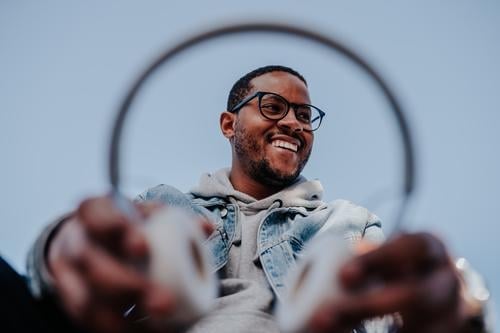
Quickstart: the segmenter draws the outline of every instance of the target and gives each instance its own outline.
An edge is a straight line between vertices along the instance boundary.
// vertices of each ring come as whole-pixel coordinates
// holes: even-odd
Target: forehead
[[[295,103],[310,103],[309,93],[307,87],[304,82],[297,77],[287,72],[282,72],[276,71],[264,74],[251,80],[251,89],[250,94],[259,91],[271,92],[276,93]]]

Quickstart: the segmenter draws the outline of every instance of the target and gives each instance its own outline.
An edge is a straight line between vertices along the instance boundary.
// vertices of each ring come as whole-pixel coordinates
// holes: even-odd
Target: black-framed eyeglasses
[[[288,113],[291,107],[293,108],[296,119],[302,124],[305,131],[314,131],[319,128],[325,113],[315,106],[307,104],[299,104],[291,103],[283,97],[275,93],[259,91],[252,95],[251,95],[244,99],[229,111],[233,113],[238,111],[254,98],[258,97],[258,101],[259,109],[262,115],[263,116],[268,119],[277,121],[283,119]]]

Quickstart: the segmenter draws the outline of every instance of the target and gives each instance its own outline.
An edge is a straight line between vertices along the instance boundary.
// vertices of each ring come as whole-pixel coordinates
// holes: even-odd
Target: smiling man
[[[318,128],[325,113],[310,104],[310,99],[305,79],[295,71],[284,67],[270,66],[251,72],[236,83],[230,93],[228,100],[227,111],[222,113],[220,122],[223,135],[232,143],[232,164],[230,174],[231,183],[235,189],[259,199],[275,193],[296,181],[310,156],[314,139],[313,131]],[[244,99],[238,98],[245,95]]]
[[[169,206],[181,206],[193,211],[209,223],[207,245],[214,258],[214,268],[220,279],[220,293],[213,310],[186,331],[191,332],[215,333],[232,332],[280,332],[272,313],[286,287],[286,275],[305,245],[319,232],[334,232],[355,246],[358,242],[381,244],[384,240],[379,219],[365,209],[344,200],[322,201],[323,190],[318,180],[306,180],[301,173],[311,154],[314,140],[314,131],[319,129],[325,113],[311,103],[306,80],[294,70],[280,66],[268,66],[251,71],[236,82],[229,95],[227,109],[220,116],[220,131],[231,143],[232,163],[230,168],[202,175],[199,184],[188,193],[184,194],[169,186],[161,185],[145,191],[136,200],[137,209],[146,217],[154,208],[148,202],[157,202]],[[36,298],[55,300],[59,305],[56,312],[66,314],[77,327],[93,332],[151,331],[165,332],[173,328],[163,326],[155,319],[168,317],[179,302],[169,292],[125,263],[148,257],[148,246],[139,228],[115,207],[111,199],[105,196],[86,200],[72,213],[49,226],[37,240],[29,258],[30,287]],[[442,243],[428,234],[401,235],[369,253],[357,256],[345,265],[339,273],[340,282],[345,291],[342,297],[331,299],[319,308],[309,324],[311,328],[325,332],[378,332],[399,329],[394,325],[379,324],[364,319],[398,312],[403,319],[405,332],[466,332],[464,308],[458,293],[459,280]],[[123,316],[123,311],[135,303],[137,314],[148,314],[149,320],[133,321]],[[44,325],[52,327],[65,316],[46,317]],[[379,289],[368,288],[378,281]],[[20,313],[18,308],[9,311]]]

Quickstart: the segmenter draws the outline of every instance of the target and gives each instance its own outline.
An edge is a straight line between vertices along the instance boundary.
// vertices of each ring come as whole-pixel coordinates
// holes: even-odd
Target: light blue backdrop
[[[107,191],[106,156],[110,126],[117,106],[131,80],[160,50],[201,29],[249,19],[272,20],[298,24],[339,38],[363,54],[380,69],[401,98],[408,111],[417,144],[419,188],[409,221],[409,228],[433,230],[445,240],[453,254],[466,256],[487,278],[497,300],[500,296],[499,240],[500,164],[498,145],[500,137],[500,2],[486,1],[308,1],[168,1],[80,1],[1,1],[0,7],[0,151],[2,158],[0,177],[0,253],[22,272],[27,249],[45,223],[74,207],[83,197]],[[292,66],[304,74],[309,81],[313,102],[329,113],[316,139],[316,147],[305,175],[323,180],[327,200],[343,197],[362,203],[382,216],[390,230],[391,210],[400,175],[400,147],[397,134],[384,101],[366,76],[339,56],[333,56],[315,45],[283,37],[259,35],[225,39],[193,50],[159,73],[138,100],[127,131],[126,159],[127,190],[132,194],[160,182],[172,183],[185,191],[196,182],[200,173],[229,165],[229,147],[217,130],[218,113],[224,109],[226,96],[231,84],[242,74],[258,66],[274,63]]]

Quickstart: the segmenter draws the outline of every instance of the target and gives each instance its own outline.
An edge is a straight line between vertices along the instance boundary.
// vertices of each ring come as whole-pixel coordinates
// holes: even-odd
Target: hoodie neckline
[[[272,207],[275,208],[278,202],[280,207],[303,207],[309,209],[314,209],[324,204],[322,200],[323,194],[323,188],[321,184],[318,180],[308,180],[301,175],[293,184],[274,194],[265,198],[259,200],[245,193],[235,190],[229,179],[230,169],[224,168],[211,173],[204,173],[200,178],[199,184],[189,191],[191,194],[198,197],[210,198],[214,197],[231,198],[242,208],[246,210],[266,210]]]

